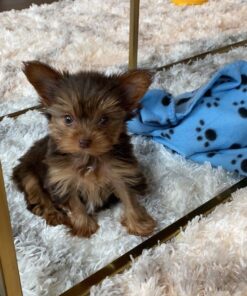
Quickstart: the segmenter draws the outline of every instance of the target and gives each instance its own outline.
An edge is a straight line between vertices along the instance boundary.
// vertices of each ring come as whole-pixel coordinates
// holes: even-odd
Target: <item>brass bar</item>
[[[215,54],[219,54],[227,52],[235,48],[247,45],[247,40],[242,40],[242,41],[228,45],[208,51],[204,52],[205,53],[198,54],[191,57],[180,60],[163,66],[157,67],[152,70],[154,70],[158,71],[167,70],[172,67],[178,64],[190,64],[195,61],[195,60],[204,58],[205,57],[210,54],[214,55]]]
[[[4,285],[2,285],[6,291],[5,290],[5,294],[9,296],[21,296],[22,292],[19,274],[14,243],[8,207],[6,194],[4,184],[2,169],[0,163],[0,257],[2,276]]]
[[[247,186],[247,178],[244,178],[239,182],[227,189],[199,207],[189,213],[169,226],[159,232],[112,262],[73,287],[60,295],[61,296],[84,296],[89,295],[90,289],[93,285],[99,284],[104,278],[108,276],[112,276],[117,273],[119,273],[131,265],[131,261],[130,255],[133,258],[139,257],[144,249],[148,249],[154,247],[160,242],[164,243],[177,235],[188,223],[192,219],[196,216],[201,215],[206,215],[212,211],[216,206],[231,199],[231,194],[236,191],[236,190]]]
[[[39,105],[35,105],[37,106],[33,106],[28,108],[22,109],[22,110],[7,114],[0,117],[0,121],[4,119],[6,117],[11,117],[15,118],[29,111],[36,110],[42,109],[40,108],[43,106]]]
[[[6,289],[4,281],[3,273],[1,265],[1,261],[0,263],[0,295],[3,296],[7,296],[6,293]]]
[[[139,20],[139,12],[140,0],[130,0],[130,18],[129,37],[129,69],[133,69],[137,68],[137,64],[138,46],[138,40]]]

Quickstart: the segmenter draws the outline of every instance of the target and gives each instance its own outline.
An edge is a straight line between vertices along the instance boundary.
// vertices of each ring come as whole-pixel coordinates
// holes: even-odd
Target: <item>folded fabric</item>
[[[143,135],[152,137],[156,141],[190,159],[199,163],[209,162],[214,166],[221,166],[226,169],[247,176],[247,61],[237,61],[224,67],[214,74],[210,81],[197,90],[174,97],[164,90],[153,89],[148,91],[142,99],[141,103],[142,107],[135,118],[128,122],[128,128],[131,133]]]

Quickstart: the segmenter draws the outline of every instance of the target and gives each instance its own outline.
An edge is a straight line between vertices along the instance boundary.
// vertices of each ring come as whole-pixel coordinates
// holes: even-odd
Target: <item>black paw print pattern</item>
[[[240,149],[242,147],[241,144],[237,143],[233,143],[229,148],[230,149]]]
[[[203,104],[205,103],[206,107],[209,108],[219,107],[220,105],[220,98],[216,97],[214,97],[213,98],[211,89],[208,89],[204,95],[204,97],[201,101],[200,103]]]
[[[206,107],[209,108],[219,107],[220,105],[220,98],[216,97],[211,99],[210,100],[210,101],[206,103]],[[201,104],[204,104],[205,103],[205,99],[204,98],[201,102]]]
[[[241,154],[239,154],[235,157],[236,158],[231,160],[231,164],[234,166],[237,166],[238,168],[234,170],[236,173],[240,173],[240,172],[239,168],[240,170],[241,168],[242,172],[247,173],[247,160],[245,157],[243,160],[243,155]]]
[[[247,92],[247,87],[242,87],[242,85],[240,85],[236,87],[237,90],[241,90],[244,94],[245,93]]]
[[[170,140],[171,139],[173,134],[174,134],[174,130],[173,129],[169,129],[167,132],[163,132],[162,131],[161,136]]]
[[[196,130],[197,134],[198,132],[197,141],[200,141],[198,142],[204,141],[203,145],[205,146],[203,147],[209,147],[211,142],[215,141],[217,138],[217,134],[215,130],[213,129],[207,129],[204,131],[203,131],[205,124],[205,122],[202,118],[200,121],[199,119],[198,127],[197,125]]]
[[[168,125],[168,127],[174,127],[172,126],[177,125],[175,124],[169,119],[166,120],[166,125]]]
[[[236,102],[237,101],[233,102],[233,106],[239,107],[238,110],[238,112],[240,116],[241,117],[246,119],[247,117],[247,109],[243,106],[245,105],[245,101],[244,100],[240,100],[242,101]]]
[[[161,102],[163,102],[161,103],[165,106],[168,106],[171,102],[171,94],[168,93],[168,94],[163,97]]]

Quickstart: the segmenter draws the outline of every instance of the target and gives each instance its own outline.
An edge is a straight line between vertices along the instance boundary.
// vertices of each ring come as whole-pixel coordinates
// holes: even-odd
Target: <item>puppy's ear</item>
[[[127,111],[131,111],[135,109],[139,106],[139,102],[141,98],[142,98],[152,82],[153,76],[153,75],[150,71],[146,70],[132,70],[123,74],[118,77],[118,81],[120,84],[121,91],[123,92],[123,103]]]
[[[33,61],[29,62],[23,62],[24,66],[23,71],[29,81],[34,87],[38,93],[41,98],[41,101],[44,106],[48,106],[52,104],[54,100],[54,95],[58,85],[60,80],[62,80],[63,76],[62,74],[51,67],[43,63],[36,61]]]

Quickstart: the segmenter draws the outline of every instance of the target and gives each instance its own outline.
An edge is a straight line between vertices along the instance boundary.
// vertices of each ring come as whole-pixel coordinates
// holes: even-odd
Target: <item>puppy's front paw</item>
[[[68,224],[68,220],[67,216],[63,213],[59,211],[53,210],[55,211],[51,210],[51,211],[48,210],[44,212],[43,216],[45,219],[47,224],[51,226],[61,225],[62,224],[66,225]]]
[[[45,208],[44,206],[40,205],[35,205],[35,207],[31,208],[32,207],[27,208],[34,214],[40,216],[45,219],[47,224],[51,226],[55,226],[63,224],[67,225],[67,218],[65,214],[53,208]]]
[[[81,219],[81,221],[77,220],[72,227],[71,231],[69,232],[73,235],[81,237],[88,237],[88,238],[98,230],[99,226],[95,219],[89,216],[84,219]]]
[[[144,208],[141,208],[138,212],[134,214],[132,212],[131,214],[127,213],[123,218],[121,222],[122,225],[127,227],[128,232],[131,234],[142,236],[147,236],[153,233],[154,229],[156,225],[156,221],[148,214]]]

